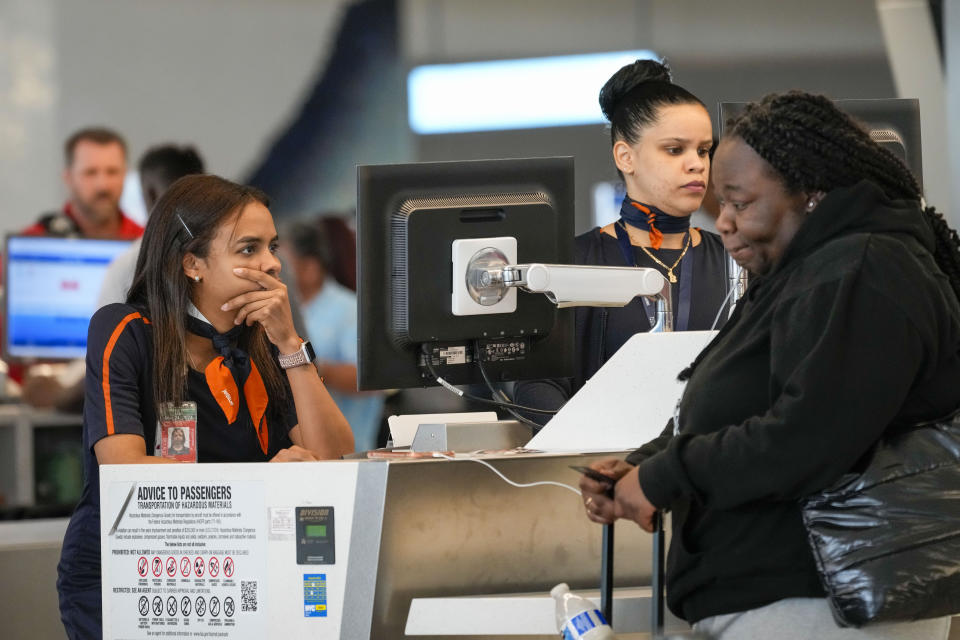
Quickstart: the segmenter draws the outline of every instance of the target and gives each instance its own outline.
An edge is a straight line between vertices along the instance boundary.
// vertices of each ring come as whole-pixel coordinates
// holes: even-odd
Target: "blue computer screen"
[[[129,247],[130,242],[120,241],[11,236],[7,238],[4,271],[6,356],[17,358],[67,359],[85,357],[88,321],[96,310],[98,296],[106,269],[113,259]]]

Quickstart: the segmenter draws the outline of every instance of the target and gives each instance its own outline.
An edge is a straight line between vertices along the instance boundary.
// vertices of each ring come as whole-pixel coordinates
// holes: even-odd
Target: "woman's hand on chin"
[[[247,268],[234,268],[234,273],[238,276],[260,285],[261,290],[247,293],[234,297],[221,307],[222,311],[237,310],[234,323],[238,325],[244,323],[250,326],[255,322],[264,327],[268,338],[279,350],[281,354],[293,353],[300,348],[300,339],[295,330],[286,286],[274,276],[260,270]]]
[[[279,451],[269,462],[292,462],[317,461],[321,460],[314,453],[303,447],[296,445],[290,447]]]

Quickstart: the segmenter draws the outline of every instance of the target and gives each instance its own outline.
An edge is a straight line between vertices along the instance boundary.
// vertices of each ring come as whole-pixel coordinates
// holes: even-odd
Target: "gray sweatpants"
[[[716,640],[812,640],[947,640],[950,626],[950,617],[914,622],[878,624],[856,629],[838,627],[831,614],[829,605],[825,599],[805,598],[788,598],[763,607],[742,612],[705,618],[693,626],[696,631],[708,633]]]

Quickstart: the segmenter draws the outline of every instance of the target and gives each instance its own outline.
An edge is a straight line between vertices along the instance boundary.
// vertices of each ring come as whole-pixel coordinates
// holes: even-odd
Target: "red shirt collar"
[[[120,225],[115,239],[124,240],[133,240],[139,238],[143,233],[144,229],[140,225],[128,218],[122,210],[118,209],[121,219]],[[73,210],[71,201],[67,201],[64,205],[63,209],[63,213],[77,224],[77,217]]]

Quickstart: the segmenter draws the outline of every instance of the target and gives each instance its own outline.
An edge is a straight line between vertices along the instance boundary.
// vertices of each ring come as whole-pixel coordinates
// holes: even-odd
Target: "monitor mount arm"
[[[490,252],[479,252],[467,269],[467,281],[471,296],[480,304],[493,298],[501,299],[512,286],[529,292],[545,294],[549,300],[561,308],[580,306],[609,307],[624,307],[637,296],[644,296],[656,301],[656,322],[651,332],[673,331],[672,296],[669,282],[656,270],[647,268],[579,265],[557,265],[536,263],[510,265],[500,256],[493,257]]]

